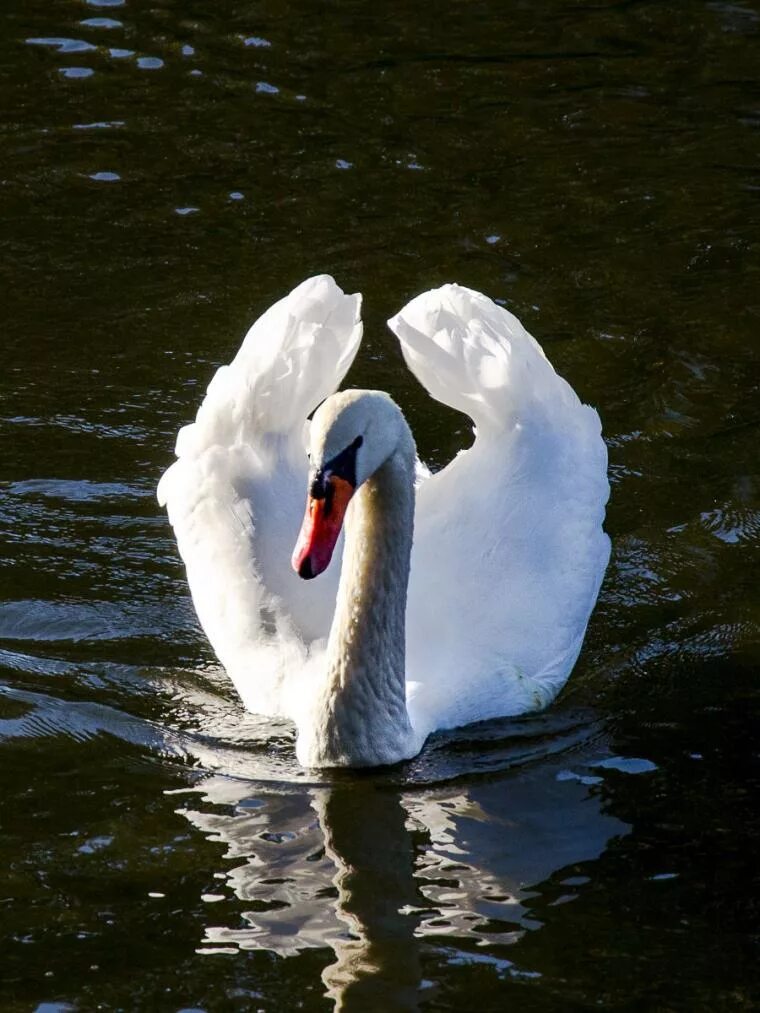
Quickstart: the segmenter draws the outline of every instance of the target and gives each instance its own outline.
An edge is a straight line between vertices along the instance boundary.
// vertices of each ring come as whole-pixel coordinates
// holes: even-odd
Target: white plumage
[[[363,720],[374,745],[327,756],[307,746],[320,722],[334,720],[335,708],[325,701],[326,645],[337,597],[341,545],[324,575],[303,582],[289,566],[308,486],[308,415],[342,382],[361,340],[360,296],[346,296],[329,276],[307,279],[254,323],[232,363],[216,372],[195,422],[179,431],[176,462],[165,472],[157,491],[174,528],[199,619],[217,654],[250,711],[294,718],[299,730],[300,761],[361,764],[399,760],[419,749],[430,731],[546,706],[562,687],[577,657],[609,555],[609,540],[601,528],[607,499],[606,452],[596,411],[582,404],[515,317],[483,295],[453,284],[419,295],[388,323],[399,339],[408,366],[433,397],[468,414],[476,422],[476,442],[435,476],[419,469],[406,614],[406,697],[413,735],[396,748],[373,689]],[[352,501],[346,524],[360,507]],[[320,414],[330,422],[330,401]]]

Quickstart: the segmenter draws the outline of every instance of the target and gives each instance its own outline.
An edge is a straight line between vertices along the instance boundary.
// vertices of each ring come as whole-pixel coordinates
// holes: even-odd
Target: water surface
[[[754,2],[455,2],[430,10],[405,2],[203,4],[193,0],[9,0],[1,33],[3,370],[0,374],[0,703],[3,1010],[411,1010],[752,1009],[759,1000],[758,945],[760,558],[759,389],[760,7]],[[295,766],[291,727],[244,714],[197,626],[169,528],[153,489],[216,366],[230,359],[251,319],[305,277],[323,271],[365,296],[366,339],[348,381],[389,390],[407,413],[423,456],[438,467],[469,441],[469,422],[431,402],[405,369],[383,321],[419,290],[453,280],[487,292],[516,311],[584,400],[600,409],[610,453],[613,556],[582,656],[564,697],[546,714],[435,737],[417,760],[388,772],[321,776]]]

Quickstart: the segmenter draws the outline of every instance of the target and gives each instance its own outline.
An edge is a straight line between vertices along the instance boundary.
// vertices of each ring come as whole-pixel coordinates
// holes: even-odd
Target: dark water
[[[747,1010],[760,1001],[760,719],[760,397],[760,5],[756,2],[456,2],[446,4],[105,0],[7,0],[0,33],[2,253],[0,727],[1,1001],[2,1010],[404,1010]],[[325,271],[365,297],[366,342],[349,379],[389,390],[408,414],[424,456],[439,465],[467,441],[468,423],[425,398],[405,370],[382,321],[419,290],[453,279],[506,300],[584,398],[601,410],[614,485],[607,519],[614,553],[584,652],[565,695],[546,715],[438,737],[415,762],[381,775],[312,777],[295,766],[291,728],[244,715],[196,625],[170,530],[154,499],[154,486],[216,365],[228,360],[251,319],[305,276]]]

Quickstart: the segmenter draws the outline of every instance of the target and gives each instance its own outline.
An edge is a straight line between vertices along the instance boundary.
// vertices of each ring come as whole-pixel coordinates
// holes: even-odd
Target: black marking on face
[[[324,464],[314,475],[310,483],[309,493],[312,498],[320,500],[325,498],[324,516],[329,516],[332,504],[333,488],[329,480],[333,476],[340,478],[348,482],[355,488],[357,484],[356,471],[356,454],[363,441],[363,436],[359,435],[349,446]]]

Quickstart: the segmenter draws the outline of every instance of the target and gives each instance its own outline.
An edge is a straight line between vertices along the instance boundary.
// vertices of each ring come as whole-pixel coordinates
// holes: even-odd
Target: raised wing
[[[329,632],[340,567],[335,565],[315,581],[303,582],[290,569],[290,558],[302,517],[307,481],[304,429],[312,409],[338,387],[353,360],[361,340],[360,295],[345,295],[331,277],[324,275],[308,279],[263,314],[251,327],[231,365],[221,367],[212,379],[195,421],[178,432],[175,461],[160,480],[157,497],[167,508],[183,558],[197,615],[216,653],[250,709],[263,713],[283,713],[281,680],[283,668],[301,666],[308,642]]]
[[[540,348],[515,317],[483,295],[455,284],[417,296],[388,324],[398,337],[408,366],[434,398],[469,415],[477,423],[475,444],[418,488],[407,619],[407,665],[410,715],[417,726],[448,727],[545,706],[562,686],[577,657],[609,555],[609,539],[601,528],[609,490],[606,472],[607,457],[597,412],[581,403],[570,386],[557,375]]]

